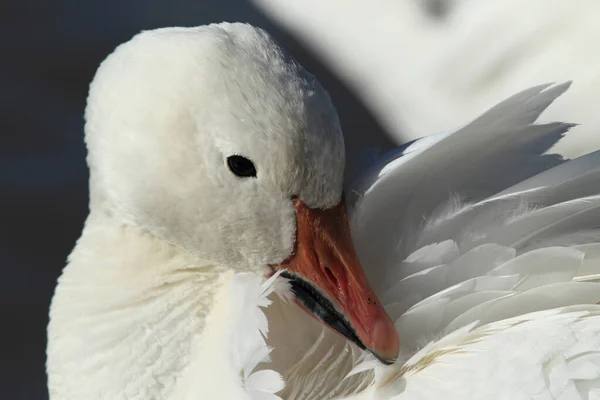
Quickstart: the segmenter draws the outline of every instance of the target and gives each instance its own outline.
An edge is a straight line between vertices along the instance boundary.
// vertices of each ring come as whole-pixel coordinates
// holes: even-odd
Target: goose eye
[[[236,155],[227,158],[227,163],[229,168],[236,176],[243,177],[256,177],[257,174],[256,169],[252,161],[242,156]]]

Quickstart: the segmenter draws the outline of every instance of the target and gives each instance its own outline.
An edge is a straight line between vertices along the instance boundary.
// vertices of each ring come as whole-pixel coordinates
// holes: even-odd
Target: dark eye
[[[253,162],[243,156],[235,155],[227,158],[227,163],[230,170],[236,175],[240,177],[256,177],[257,172]]]

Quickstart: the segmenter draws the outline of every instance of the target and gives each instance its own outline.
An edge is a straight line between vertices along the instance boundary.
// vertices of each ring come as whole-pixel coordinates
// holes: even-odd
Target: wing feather
[[[569,83],[554,86],[543,85],[525,90],[501,103],[458,131],[436,136],[418,145],[419,141],[389,156],[350,184],[356,199],[352,211],[352,230],[361,260],[373,285],[395,322],[404,349],[394,366],[384,367],[367,358],[355,371],[374,370],[375,384],[355,398],[408,399],[485,399],[489,398],[590,399],[600,394],[600,230],[600,151],[569,161],[544,153],[574,125],[563,123],[534,124],[541,113],[569,87]]]
[[[574,125],[561,123],[531,125],[552,101],[569,87],[570,82],[552,87],[543,85],[523,91],[494,107],[471,123],[451,134],[446,134],[427,140],[426,145],[412,144],[416,149],[406,156],[390,160],[372,168],[362,176],[355,179],[346,192],[355,193],[357,198],[352,213],[352,231],[361,260],[368,266],[368,273],[373,281],[378,281],[389,267],[415,250],[420,231],[425,222],[454,194],[460,194],[461,203],[480,201],[562,162],[562,157],[543,154]]]

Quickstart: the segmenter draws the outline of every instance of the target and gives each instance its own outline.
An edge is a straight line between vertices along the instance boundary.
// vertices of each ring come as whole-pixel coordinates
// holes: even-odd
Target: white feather
[[[539,115],[568,86],[560,85],[549,89],[545,86],[529,89],[510,98],[464,128],[437,141],[431,139],[418,155],[414,154],[403,162],[386,159],[378,168],[386,173],[377,175],[369,171],[355,181],[360,195],[354,210],[353,232],[357,237],[360,253],[387,309],[394,318],[404,350],[394,367],[385,368],[370,360],[356,367],[356,371],[375,369],[375,386],[357,398],[463,399],[510,398],[588,398],[600,387],[595,370],[599,369],[600,329],[600,284],[596,281],[600,270],[598,261],[600,188],[599,159],[595,153],[548,169],[533,159],[544,159],[542,153],[529,151],[535,144],[569,128],[568,124],[531,125]],[[385,238],[395,225],[403,227],[395,230],[393,242]],[[494,170],[504,175],[497,180]]]
[[[419,245],[418,237],[424,223],[432,224],[431,218],[452,194],[458,193],[463,201],[470,202],[483,200],[560,162],[560,160],[541,155],[570,128],[570,124],[559,124],[531,125],[546,107],[568,88],[569,84],[563,84],[549,89],[544,85],[529,89],[506,100],[463,128],[422,149],[420,153],[412,153],[411,158],[380,178],[371,170],[362,177],[357,178],[349,189],[350,192],[364,193],[353,212],[352,228],[361,260],[368,265],[369,278],[375,282],[379,281],[378,274],[386,270],[399,259],[403,259]],[[379,167],[380,171],[391,164],[393,160]],[[368,240],[372,237],[378,237],[378,241]]]

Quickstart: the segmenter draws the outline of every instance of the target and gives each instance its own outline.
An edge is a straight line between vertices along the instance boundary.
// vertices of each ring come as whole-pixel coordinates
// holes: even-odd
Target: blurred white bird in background
[[[57,286],[50,313],[47,366],[51,399],[329,399],[488,399],[493,398],[600,399],[600,153],[595,152],[567,162],[557,155],[543,155],[574,125],[560,122],[535,124],[541,113],[569,88],[569,83],[535,86],[510,97],[457,131],[433,135],[396,150],[349,182],[342,197],[343,141],[337,116],[325,90],[262,31],[244,24],[221,24],[195,28],[170,28],[142,33],[120,47],[102,64],[91,86],[86,113],[86,139],[90,172],[90,216]]]
[[[266,13],[296,34],[354,88],[386,126],[399,144],[427,135],[458,127],[481,113],[489,106],[525,88],[544,82],[574,81],[573,87],[544,113],[542,121],[567,120],[580,124],[552,150],[569,157],[580,156],[600,146],[600,137],[596,129],[600,124],[597,106],[600,102],[600,26],[596,23],[600,11],[600,2],[593,0],[564,1],[560,0],[378,0],[332,1],[253,0]]]

